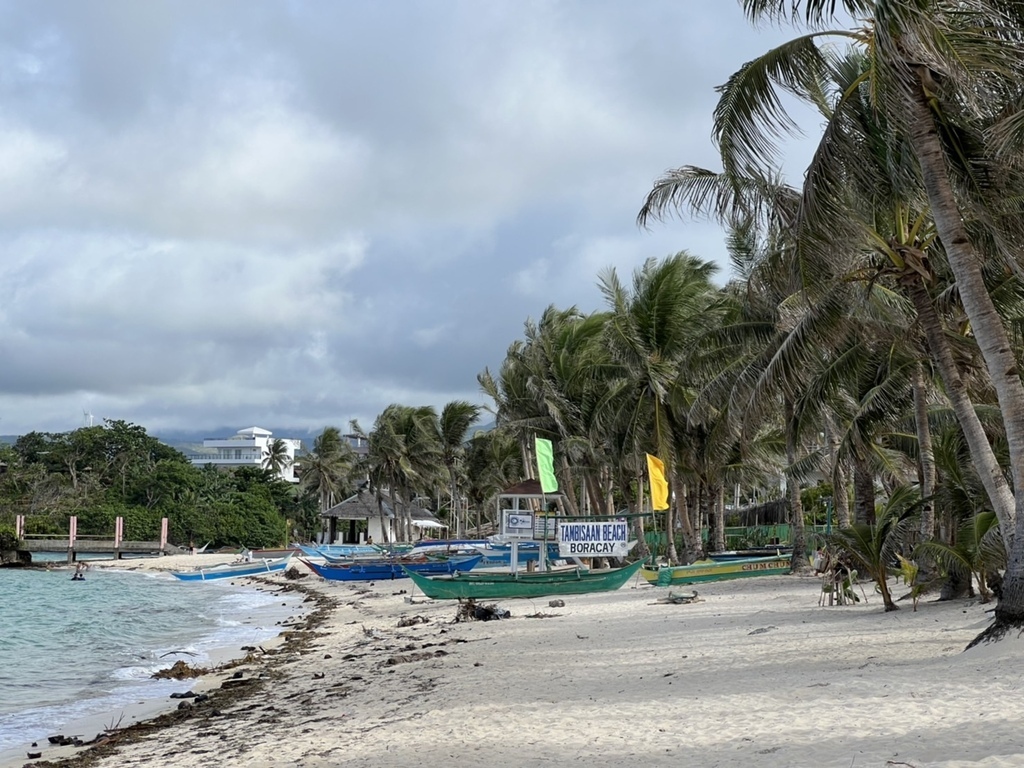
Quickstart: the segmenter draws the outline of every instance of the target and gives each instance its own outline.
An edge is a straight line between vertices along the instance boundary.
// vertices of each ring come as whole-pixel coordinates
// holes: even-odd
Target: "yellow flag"
[[[647,460],[651,490],[652,510],[663,510],[669,508],[668,497],[668,484],[666,480],[664,463],[659,459],[651,454],[647,454]]]

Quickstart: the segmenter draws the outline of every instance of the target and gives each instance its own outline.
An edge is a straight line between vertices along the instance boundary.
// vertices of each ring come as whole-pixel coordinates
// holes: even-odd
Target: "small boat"
[[[471,545],[485,556],[480,566],[485,568],[498,567],[507,569],[511,567],[512,546],[510,542],[502,541],[497,538],[492,538],[482,545]],[[517,565],[523,565],[539,562],[541,542],[529,540],[517,542]],[[548,542],[546,556],[549,561],[563,559],[559,553],[557,543]]]
[[[768,557],[715,561],[703,561],[689,565],[677,566],[643,567],[640,572],[644,579],[653,585],[663,586],[698,583],[761,576],[787,574],[790,569],[791,554]]]
[[[296,555],[301,554],[302,550],[297,546],[292,547],[245,550],[251,554],[253,559],[275,559],[283,557],[287,555]]]
[[[400,554],[413,557],[422,556],[460,556],[482,552],[489,542],[481,539],[463,539],[461,540],[421,540]]]
[[[636,574],[643,564],[642,560],[617,569],[597,571],[590,571],[580,568],[568,570],[511,574],[507,573],[458,573],[448,576],[428,577],[410,571],[409,575],[415,584],[426,596],[436,599],[505,599],[539,597],[551,595],[583,594],[617,590]]]
[[[299,544],[298,548],[306,557],[323,558],[327,556],[340,557],[370,556],[381,557],[381,549],[374,545],[338,545],[320,545],[312,546]]]
[[[409,572],[428,574],[449,574],[458,571],[469,571],[480,563],[483,557],[479,553],[468,557],[444,559],[400,559],[354,560],[350,563],[328,564],[318,564],[304,558],[302,560],[309,568],[324,579],[338,581],[373,581],[406,578]]]
[[[770,546],[768,547],[759,547],[708,553],[708,558],[715,561],[721,561],[747,559],[766,557],[779,556],[787,554],[792,554],[792,547],[778,546]]]
[[[172,572],[173,576],[184,581],[203,581],[235,577],[254,576],[284,570],[287,566],[292,554],[276,559],[263,559],[237,563],[224,564],[182,572]]]

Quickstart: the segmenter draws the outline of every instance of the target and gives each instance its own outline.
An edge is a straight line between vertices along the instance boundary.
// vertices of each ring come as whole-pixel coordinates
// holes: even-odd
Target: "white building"
[[[255,427],[251,427],[238,431],[233,437],[220,439],[216,438],[203,439],[203,453],[190,458],[193,464],[199,466],[210,464],[224,468],[234,468],[246,466],[257,467],[265,467],[267,458],[270,454],[270,446],[274,441],[271,431]],[[295,454],[302,442],[296,439],[281,439],[286,449],[287,460],[279,473],[279,477],[288,482],[298,482],[294,469]]]

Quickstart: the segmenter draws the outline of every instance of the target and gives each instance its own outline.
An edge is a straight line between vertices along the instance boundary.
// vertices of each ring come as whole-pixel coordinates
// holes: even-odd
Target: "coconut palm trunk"
[[[790,476],[787,479],[787,490],[793,551],[791,561],[791,572],[795,573],[807,568],[809,564],[806,553],[806,532],[800,492],[800,485],[796,477]],[[784,404],[787,464],[791,467],[796,465],[798,458],[798,439],[794,404],[786,397]]]
[[[996,393],[1005,428],[1013,487],[1024,490],[1024,389],[1010,340],[984,283],[980,259],[967,233],[950,182],[936,123],[920,71],[908,99],[912,114],[911,137],[937,230],[945,248],[963,306],[969,318]],[[998,637],[1010,627],[1024,627],[1024,491],[1016,493],[1015,520],[1001,598],[995,611],[996,621],[987,636]]]
[[[848,489],[847,473],[841,461],[837,461],[834,466],[832,475],[833,481],[833,491],[832,502],[837,528],[842,529],[850,527],[850,507]]]
[[[918,442],[918,461],[919,483],[921,490],[922,504],[919,530],[922,541],[929,541],[934,537],[935,525],[934,505],[932,499],[935,491],[936,473],[931,436],[931,431],[928,417],[927,396],[923,366],[920,361],[914,367],[912,379],[915,425]]]
[[[865,458],[855,454],[853,458],[854,470],[854,519],[857,524],[874,524],[876,519],[875,500],[874,475],[868,462]]]
[[[1011,548],[1015,509],[1014,495],[1010,489],[963,381],[931,298],[921,280],[915,277],[903,282],[913,302],[933,360],[936,365],[944,387],[965,438],[976,471],[986,491],[1000,525],[1000,530],[1007,552]],[[925,499],[928,495],[922,485],[922,494]],[[925,529],[922,519],[922,534]],[[934,528],[934,516],[931,522]]]

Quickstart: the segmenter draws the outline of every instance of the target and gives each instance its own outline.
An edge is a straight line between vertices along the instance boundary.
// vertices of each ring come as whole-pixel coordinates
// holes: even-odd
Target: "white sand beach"
[[[43,761],[66,755],[96,757],[75,765],[204,767],[209,765],[347,767],[610,766],[843,766],[981,767],[1024,766],[1024,696],[1020,696],[1024,643],[1015,640],[962,652],[989,621],[988,606],[971,599],[940,603],[923,599],[915,613],[908,599],[896,613],[883,613],[881,599],[865,584],[866,602],[851,606],[818,607],[820,580],[812,576],[766,577],[697,585],[700,601],[689,604],[659,602],[669,591],[636,581],[614,593],[499,602],[512,616],[500,621],[454,623],[458,604],[414,596],[408,580],[351,585],[310,577],[295,582],[328,599],[315,627],[281,639],[302,649],[268,654],[239,667],[244,678],[257,678],[241,696],[220,702],[217,689],[227,672],[203,683],[215,696],[189,709],[188,718],[122,739],[106,754],[81,748],[44,749]],[[178,556],[145,562],[137,567],[180,568],[195,565],[196,557]]]

